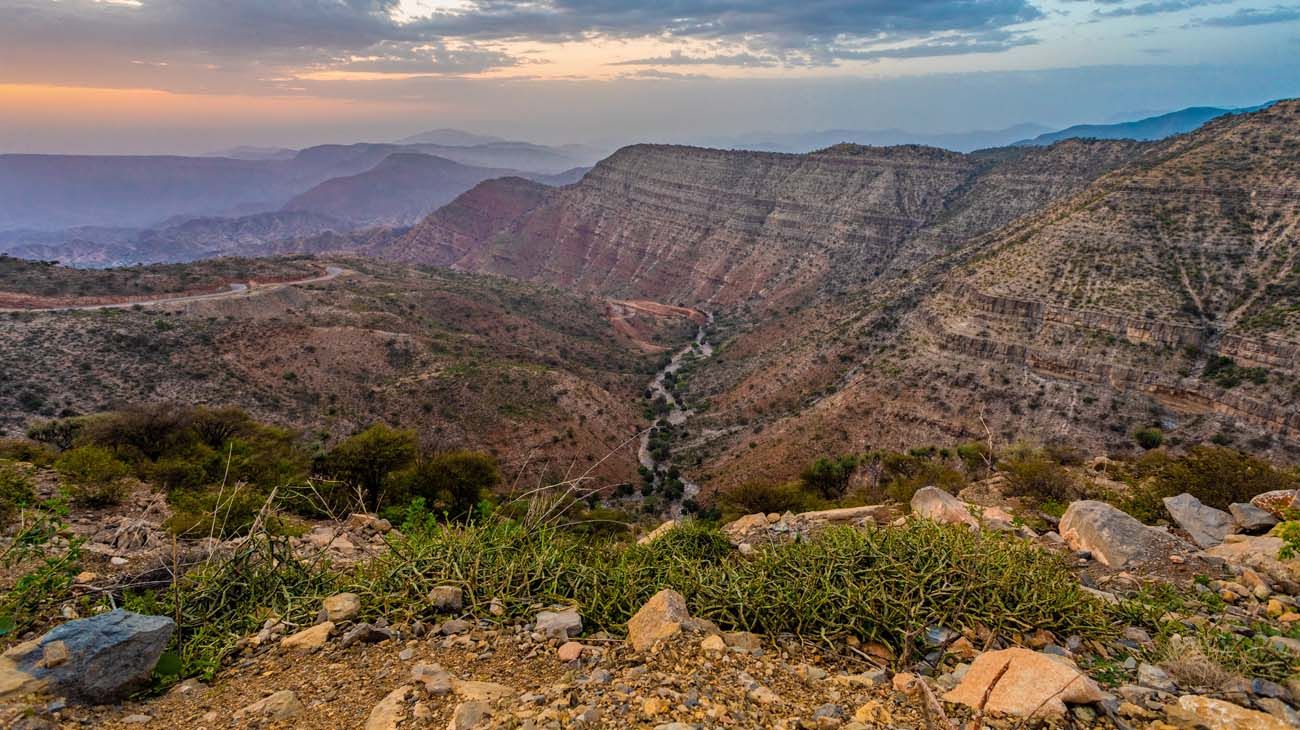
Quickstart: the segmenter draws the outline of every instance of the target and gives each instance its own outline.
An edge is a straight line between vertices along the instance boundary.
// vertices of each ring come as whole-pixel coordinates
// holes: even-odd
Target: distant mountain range
[[[1016,145],[1049,145],[1064,139],[1075,138],[1116,139],[1129,139],[1143,141],[1153,141],[1193,131],[1212,120],[1226,115],[1246,113],[1263,109],[1276,102],[1269,102],[1256,106],[1240,108],[1192,107],[1169,113],[1127,122],[1108,124],[1085,124],[1072,126],[1059,131],[1042,134],[1032,138],[1019,141]]]
[[[1005,146],[1027,137],[1050,131],[1049,127],[1037,124],[1028,123],[997,130],[981,130],[965,132],[927,134],[911,132],[900,129],[866,130],[835,129],[816,131],[784,133],[772,132],[754,132],[734,137],[709,137],[696,140],[697,144],[708,147],[772,152],[805,153],[844,143],[881,147],[914,144],[936,147],[961,152],[993,147]]]
[[[797,132],[753,132],[731,137],[705,137],[691,141],[701,146],[724,149],[739,149],[770,152],[806,153],[845,143],[880,147],[915,144],[962,152],[1005,146],[1048,145],[1069,138],[1126,139],[1142,141],[1153,141],[1193,131],[1207,122],[1224,115],[1245,113],[1263,109],[1273,102],[1255,106],[1239,108],[1193,107],[1165,114],[1119,123],[1077,125],[1055,131],[1041,124],[1024,123],[1002,129],[944,133],[920,133],[899,129],[867,130],[839,129]]]

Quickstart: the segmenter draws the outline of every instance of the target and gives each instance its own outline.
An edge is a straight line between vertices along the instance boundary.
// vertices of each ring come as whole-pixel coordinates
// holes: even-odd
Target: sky
[[[0,0],[0,152],[196,153],[240,145],[300,147],[324,142],[385,141],[442,126],[546,143],[621,144],[636,141],[681,141],[759,131],[899,128],[925,133],[997,129],[1031,121],[1052,127],[1139,117],[1193,105],[1242,106],[1300,94],[1300,0],[392,0]]]

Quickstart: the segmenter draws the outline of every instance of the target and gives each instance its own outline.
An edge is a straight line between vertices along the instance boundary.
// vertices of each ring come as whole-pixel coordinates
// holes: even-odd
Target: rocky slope
[[[732,331],[706,372],[693,380],[694,397],[709,399],[714,409],[698,426],[713,437],[694,441],[692,461],[709,464],[702,476],[726,484],[791,475],[809,454],[973,440],[1009,443],[1023,438],[1123,449],[1136,428],[1157,424],[1181,441],[1217,440],[1289,460],[1296,460],[1296,251],[1300,177],[1296,120],[1300,104],[1292,100],[1257,113],[1220,119],[1195,133],[1145,148],[1140,157],[1083,189],[966,246],[892,279],[853,289],[813,306],[757,321],[741,312],[720,322]]]
[[[618,332],[607,320],[603,301],[494,278],[357,261],[342,263],[351,273],[328,282],[280,289],[260,296],[106,311],[11,313],[0,335],[0,430],[18,434],[33,420],[139,402],[163,401],[236,405],[270,421],[312,430],[324,437],[343,437],[376,420],[417,429],[426,443],[443,448],[462,447],[494,451],[512,478],[524,464],[539,472],[581,471],[608,455],[598,475],[614,482],[635,478],[636,448],[617,449],[640,429],[639,394],[656,367],[657,355],[643,350],[646,337],[673,345],[690,337],[684,327],[645,328],[634,337]],[[186,283],[182,267],[171,267],[168,275]],[[111,272],[75,272],[84,276],[121,277]],[[220,262],[196,264],[200,272]]]
[[[490,183],[427,219],[402,240],[372,254],[498,274],[618,296],[635,296],[710,308],[749,302],[797,301],[811,296],[829,281],[860,283],[994,228],[1078,188],[1136,153],[1135,144],[1073,142],[1042,150],[1006,150],[969,156],[923,147],[869,148],[845,145],[803,156],[642,145],[626,148],[598,164],[580,183],[550,195],[516,182]]]

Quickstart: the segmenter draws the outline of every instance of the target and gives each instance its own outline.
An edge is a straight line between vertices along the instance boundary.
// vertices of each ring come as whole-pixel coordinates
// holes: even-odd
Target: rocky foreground
[[[848,637],[802,638],[725,631],[692,613],[683,596],[663,588],[628,621],[625,636],[585,630],[581,607],[536,605],[525,618],[509,618],[495,601],[476,616],[458,585],[439,585],[426,598],[439,623],[361,620],[382,612],[385,596],[342,593],[323,600],[315,622],[292,624],[270,615],[259,632],[240,641],[234,660],[209,682],[188,679],[155,696],[146,690],[174,628],[170,618],[113,611],[63,623],[46,634],[10,648],[0,662],[0,721],[5,727],[362,728],[368,730],[506,728],[634,727],[680,730],[687,728],[952,728],[1048,726],[1214,730],[1300,727],[1300,677],[1295,676],[1300,649],[1300,561],[1279,559],[1283,539],[1267,533],[1296,499],[1295,493],[1268,493],[1224,513],[1183,494],[1166,501],[1177,526],[1149,527],[1102,501],[1075,501],[1052,530],[1040,534],[1021,523],[1010,503],[992,504],[996,482],[962,491],[974,503],[933,488],[919,490],[906,517],[894,506],[873,506],[794,515],[749,515],[723,528],[742,556],[770,544],[804,540],[830,525],[890,525],[920,518],[1003,533],[1061,552],[1095,599],[1118,606],[1140,591],[1163,585],[1191,600],[1156,620],[1161,636],[1133,621],[1105,640],[1032,631],[1005,636],[933,626],[918,639],[925,656],[899,657],[884,645]],[[1260,638],[1268,649],[1290,657],[1291,678],[1277,681],[1230,672],[1197,636]],[[295,543],[300,551],[382,549],[388,523],[356,514],[344,523],[319,526]],[[669,522],[641,539],[654,542],[675,529]],[[154,540],[137,539],[141,551]]]

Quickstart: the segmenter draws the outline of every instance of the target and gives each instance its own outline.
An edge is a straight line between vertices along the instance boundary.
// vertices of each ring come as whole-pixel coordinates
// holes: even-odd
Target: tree
[[[422,459],[412,467],[392,477],[391,492],[402,494],[406,498],[421,498],[434,512],[446,514],[453,519],[463,519],[469,516],[477,504],[502,480],[496,461],[489,455],[477,452],[461,450],[439,454]]]
[[[367,509],[376,510],[380,507],[384,496],[384,488],[390,474],[407,468],[414,462],[418,454],[415,431],[394,429],[380,422],[342,441],[326,454],[323,464],[326,473],[359,489]]]
[[[836,499],[843,496],[858,465],[858,459],[850,454],[836,458],[819,458],[804,468],[799,477],[807,488],[815,490],[825,499]]]

